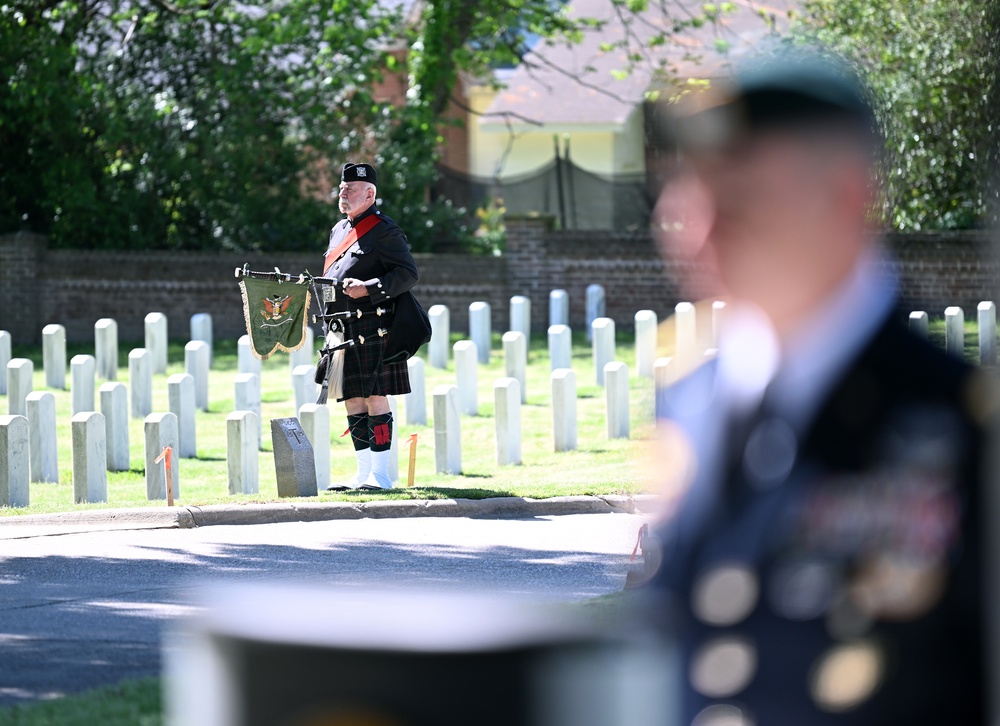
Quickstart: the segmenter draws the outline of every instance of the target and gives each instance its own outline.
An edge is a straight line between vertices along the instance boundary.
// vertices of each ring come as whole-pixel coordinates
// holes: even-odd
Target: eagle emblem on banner
[[[310,302],[310,293],[307,285],[294,282],[259,279],[244,276],[239,282],[243,303],[245,321],[253,355],[260,360],[266,360],[278,350],[292,352],[299,349],[304,343],[307,324],[307,313]]]
[[[267,327],[275,324],[282,325],[293,321],[287,314],[292,302],[292,297],[287,295],[283,298],[279,299],[279,295],[275,295],[270,298],[262,298],[265,320],[274,322],[265,322],[261,323],[262,326]]]

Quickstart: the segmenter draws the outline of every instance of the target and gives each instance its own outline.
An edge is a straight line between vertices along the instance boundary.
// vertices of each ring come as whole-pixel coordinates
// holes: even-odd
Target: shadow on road
[[[409,545],[361,540],[318,545],[188,542],[179,531],[159,530],[121,548],[123,556],[93,556],[81,553],[0,557],[0,706],[42,699],[160,673],[160,635],[163,624],[193,612],[199,591],[210,584],[248,582],[321,584],[345,588],[384,587],[455,588],[573,601],[622,589],[628,557],[509,546],[478,547],[436,544]],[[67,549],[87,540],[67,537]],[[331,610],[330,618],[346,616]]]

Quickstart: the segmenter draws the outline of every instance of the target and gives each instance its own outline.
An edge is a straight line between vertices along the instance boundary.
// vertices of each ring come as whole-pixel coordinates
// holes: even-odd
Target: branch
[[[502,117],[509,122],[510,119],[516,119],[531,125],[540,126],[544,126],[543,122],[527,117],[515,112],[507,111],[485,112],[477,111],[466,104],[453,95],[448,100],[453,104],[460,109],[473,115],[482,117],[497,116]]]
[[[566,70],[553,63],[536,51],[531,55],[541,61],[541,65],[549,68],[584,87],[598,92],[618,102],[627,104],[633,102],[598,85],[586,81],[579,75]],[[530,74],[533,64],[528,59],[527,55],[522,62]],[[551,86],[546,86],[551,90]]]

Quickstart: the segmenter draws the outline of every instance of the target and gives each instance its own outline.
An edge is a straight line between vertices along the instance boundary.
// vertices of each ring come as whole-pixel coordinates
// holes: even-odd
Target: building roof
[[[567,11],[576,18],[597,18],[606,22],[602,28],[584,31],[582,42],[575,44],[540,42],[506,80],[506,88],[500,91],[479,121],[484,131],[509,131],[510,125],[525,128],[544,123],[548,131],[586,129],[603,130],[620,128],[652,87],[658,84],[656,68],[663,67],[675,78],[709,78],[723,76],[729,63],[761,44],[772,32],[759,13],[774,17],[780,28],[795,0],[732,0],[733,12],[725,14],[718,23],[706,23],[699,28],[688,28],[668,37],[666,44],[651,49],[647,43],[673,22],[660,8],[664,5],[678,18],[701,14],[704,4],[696,0],[677,0],[667,3],[650,3],[650,9],[637,15],[618,8],[609,0],[571,0]],[[641,52],[646,57],[629,71],[629,52]],[[631,48],[618,47],[614,42],[629,36]]]

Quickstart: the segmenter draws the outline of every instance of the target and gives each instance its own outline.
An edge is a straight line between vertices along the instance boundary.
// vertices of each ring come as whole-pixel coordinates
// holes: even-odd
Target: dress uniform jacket
[[[357,299],[350,298],[338,287],[335,300],[327,309],[334,311],[363,311],[362,318],[350,318],[346,324],[345,337],[358,339],[361,335],[365,340],[364,345],[356,345],[346,351],[344,367],[344,386],[342,399],[378,395],[400,395],[410,391],[406,362],[383,364],[382,359],[386,338],[378,335],[379,328],[388,332],[393,322],[392,314],[377,316],[374,312],[380,307],[390,310],[396,298],[413,287],[418,279],[417,269],[404,234],[400,227],[373,204],[355,220],[345,219],[332,229],[328,251],[335,249],[351,231],[353,225],[372,215],[378,215],[382,220],[352,245],[330,267],[330,260],[326,260],[326,277],[338,280],[353,278],[365,281],[368,296]]]
[[[757,726],[984,724],[984,651],[980,468],[983,439],[983,375],[909,332],[899,321],[887,320],[820,399],[818,411],[798,435],[768,411],[768,395],[750,420],[733,424],[716,453],[716,495],[708,506],[691,490],[679,501],[677,514],[655,531],[662,550],[662,564],[651,584],[664,594],[684,656],[683,723],[751,723]],[[700,387],[706,393],[704,415],[722,415],[711,395],[713,368],[709,364],[661,394],[662,412]]]

